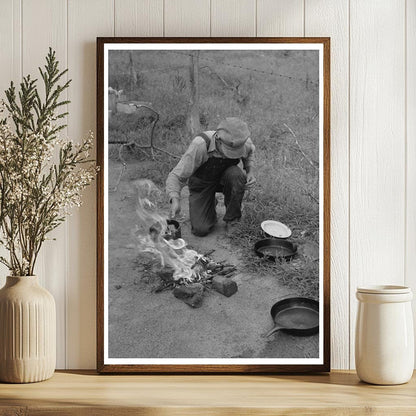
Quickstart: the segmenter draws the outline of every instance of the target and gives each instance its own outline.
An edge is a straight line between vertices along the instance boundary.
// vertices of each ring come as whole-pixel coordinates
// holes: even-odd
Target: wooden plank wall
[[[95,126],[95,38],[101,36],[328,36],[332,38],[331,64],[332,88],[331,97],[332,231],[331,286],[332,368],[338,369],[354,368],[354,332],[356,312],[355,288],[359,285],[390,282],[409,285],[416,289],[416,82],[416,1],[410,0],[219,0],[0,0],[0,98],[10,80],[19,81],[24,73],[35,73],[50,45],[54,48],[63,66],[68,66],[73,80],[68,95],[70,100],[67,136],[77,141]],[[37,270],[42,282],[56,297],[58,318],[58,368],[95,368],[95,186],[85,193],[84,204],[54,236],[58,241],[46,243]],[[1,285],[7,272],[3,267],[0,271]]]

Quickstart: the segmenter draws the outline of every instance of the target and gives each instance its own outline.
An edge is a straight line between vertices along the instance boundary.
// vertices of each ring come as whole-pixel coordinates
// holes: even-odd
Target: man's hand
[[[174,218],[178,216],[180,212],[181,209],[180,204],[180,199],[178,198],[172,197],[174,198],[171,198],[170,217],[170,218]]]
[[[253,173],[247,173],[246,178],[246,182],[245,189],[247,190],[252,188],[256,182],[256,178],[255,178]]]

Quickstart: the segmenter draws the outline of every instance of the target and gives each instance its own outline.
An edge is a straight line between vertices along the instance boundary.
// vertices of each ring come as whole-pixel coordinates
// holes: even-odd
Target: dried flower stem
[[[32,80],[29,75],[24,77],[18,94],[13,83],[6,92],[7,103],[0,103],[0,243],[9,251],[9,259],[0,256],[0,262],[7,266],[13,275],[32,275],[39,252],[49,233],[65,220],[71,207],[81,205],[81,195],[84,188],[90,184],[95,177],[97,169],[89,154],[93,144],[92,133],[78,145],[59,138],[59,132],[67,125],[57,122],[68,114],[58,111],[70,101],[59,101],[61,93],[68,88],[70,81],[65,82],[62,86],[58,83],[67,70],[60,72],[54,51],[49,49],[44,70],[39,68],[46,95],[41,99],[37,89],[37,80]],[[52,161],[54,154],[59,149],[59,159],[56,163]]]

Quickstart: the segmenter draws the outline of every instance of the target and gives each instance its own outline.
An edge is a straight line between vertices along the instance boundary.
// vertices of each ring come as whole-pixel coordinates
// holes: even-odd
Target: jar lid
[[[411,289],[410,288],[405,286],[391,285],[371,285],[373,286],[362,287],[358,287],[357,290],[358,293],[383,294],[404,294],[411,293]]]

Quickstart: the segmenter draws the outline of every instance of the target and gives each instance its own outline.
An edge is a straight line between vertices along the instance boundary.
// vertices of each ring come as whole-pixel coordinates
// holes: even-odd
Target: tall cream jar
[[[366,383],[390,385],[395,384],[400,384],[408,382],[412,376],[414,365],[414,334],[411,302],[413,295],[410,288],[402,286],[372,286],[365,288],[358,288],[356,295],[359,302],[356,329],[355,357],[356,369],[359,378]]]

